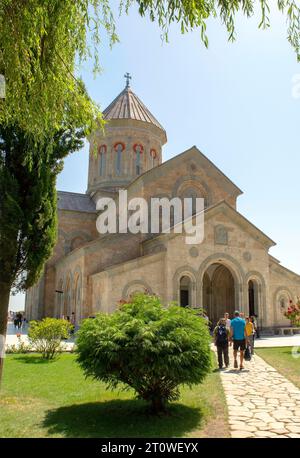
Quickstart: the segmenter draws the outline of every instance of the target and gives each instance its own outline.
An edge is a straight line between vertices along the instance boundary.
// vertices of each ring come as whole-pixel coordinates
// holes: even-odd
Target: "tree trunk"
[[[3,370],[5,351],[5,344],[7,329],[7,323],[9,303],[10,292],[11,286],[7,283],[2,283],[1,281],[0,286],[0,390],[1,388],[2,376]]]
[[[158,396],[153,398],[152,397],[151,402],[152,412],[156,415],[167,412],[166,411],[165,404],[162,398]]]

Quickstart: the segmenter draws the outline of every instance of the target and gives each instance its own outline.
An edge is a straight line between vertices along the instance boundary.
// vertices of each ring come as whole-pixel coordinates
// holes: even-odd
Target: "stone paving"
[[[229,422],[232,438],[300,438],[300,390],[277,371],[258,356],[254,355],[251,361],[244,363],[244,370],[230,368],[228,369],[219,371],[226,396],[229,416]],[[232,348],[230,348],[231,365],[233,366]]]
[[[259,339],[255,339],[255,347],[258,348],[263,348],[284,347],[289,347],[300,346],[300,335],[298,334],[299,335],[287,336],[263,336]]]

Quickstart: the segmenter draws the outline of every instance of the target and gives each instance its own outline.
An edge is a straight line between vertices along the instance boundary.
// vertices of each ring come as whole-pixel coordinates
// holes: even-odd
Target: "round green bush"
[[[45,318],[40,321],[31,321],[28,333],[29,342],[32,347],[36,352],[41,353],[44,359],[53,359],[57,355],[61,348],[61,339],[67,339],[70,335],[71,330],[73,327],[68,321],[61,319],[49,318]]]
[[[137,294],[127,303],[123,303],[116,312],[109,314],[101,313],[93,319],[88,319],[84,321],[77,335],[77,360],[86,375],[107,383],[110,388],[115,388],[120,384],[124,384],[133,389],[139,397],[151,403],[153,411],[157,412],[165,410],[166,402],[179,399],[179,385],[184,384],[191,385],[200,383],[210,370],[211,363],[210,348],[210,337],[206,321],[190,309],[172,305],[165,309],[158,297],[141,294]]]

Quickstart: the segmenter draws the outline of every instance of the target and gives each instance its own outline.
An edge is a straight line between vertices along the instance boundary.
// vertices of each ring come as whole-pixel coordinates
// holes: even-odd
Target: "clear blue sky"
[[[240,16],[237,26],[237,40],[234,44],[228,43],[225,28],[215,19],[208,24],[209,50],[205,49],[200,40],[199,32],[181,35],[178,27],[172,27],[168,44],[162,43],[159,28],[147,19],[141,19],[134,8],[128,17],[124,16],[116,21],[120,41],[111,51],[105,39],[101,48],[101,60],[103,72],[94,79],[90,62],[82,68],[81,75],[91,96],[104,109],[123,88],[125,83],[123,76],[128,70],[132,75],[132,88],[167,130],[168,142],[163,151],[163,159],[166,160],[195,145],[245,192],[239,199],[238,210],[279,244],[270,253],[291,269],[300,273],[299,239],[300,222],[299,203],[299,172],[300,168],[299,131],[300,98],[292,98],[292,77],[300,72],[300,65],[286,38],[285,20],[278,12],[271,15],[271,29],[264,31],[257,29],[258,17],[248,20]],[[58,190],[86,192],[88,156],[86,148],[66,159],[64,170],[58,178]],[[22,308],[23,295],[12,298],[11,308]]]

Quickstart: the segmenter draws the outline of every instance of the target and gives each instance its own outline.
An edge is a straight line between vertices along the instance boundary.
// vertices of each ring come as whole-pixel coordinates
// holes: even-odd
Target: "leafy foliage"
[[[208,44],[208,37],[206,31],[208,18],[219,18],[227,29],[229,41],[234,41],[236,37],[236,30],[235,25],[237,13],[241,13],[248,18],[252,17],[255,12],[255,5],[259,3],[261,15],[259,24],[259,28],[266,28],[270,27],[270,20],[269,18],[271,5],[275,6],[287,18],[287,36],[289,41],[297,53],[298,60],[300,60],[300,7],[297,1],[293,0],[260,0],[257,2],[254,0],[198,0],[194,1],[188,0],[166,0],[162,1],[152,0],[121,0],[121,7],[128,13],[131,5],[137,3],[139,8],[139,12],[141,16],[148,15],[151,21],[157,21],[163,31],[165,37],[167,38],[169,26],[173,23],[179,23],[182,34],[194,29],[200,28],[201,32],[201,39],[207,48]]]
[[[112,2],[108,0],[2,0],[0,4],[0,74],[4,74],[6,81],[6,100],[0,100],[0,123],[18,124],[21,128],[42,138],[58,128],[67,118],[69,123],[80,124],[87,134],[98,123],[103,124],[99,108],[87,95],[80,80],[75,77],[78,73],[81,63],[90,58],[94,61],[94,70],[99,71],[99,47],[103,33],[107,35],[111,44],[118,41],[112,9]],[[206,31],[207,20],[212,17],[220,19],[227,29],[230,41],[235,39],[235,20],[238,12],[250,18],[254,13],[255,0],[162,0],[119,0],[119,11],[129,13],[131,7],[137,5],[141,16],[148,15],[152,21],[157,21],[163,32],[163,36],[168,37],[168,29],[171,23],[179,23],[182,33],[200,28],[202,41],[208,47],[208,37]],[[300,59],[300,8],[295,0],[272,0],[287,19],[287,37]],[[260,0],[261,16],[259,27],[266,28],[270,26],[269,15],[271,0]]]
[[[56,177],[63,165],[63,159],[70,153],[82,147],[83,130],[69,126],[65,123],[57,130],[40,141],[17,125],[0,124],[0,335],[6,336],[9,296],[11,291],[25,289],[36,283],[43,269],[44,264],[51,254],[56,241],[57,229],[56,202]],[[2,374],[4,359],[0,356],[0,384]]]
[[[288,308],[284,312],[284,316],[290,320],[292,326],[300,327],[300,298],[298,298],[297,303],[294,304],[292,300],[290,300]]]
[[[29,330],[28,335],[29,341],[32,347],[36,352],[41,353],[44,359],[53,359],[58,352],[60,351],[61,347],[61,340],[69,337],[72,326],[67,320],[51,318],[46,318],[41,321],[31,321]]]
[[[96,122],[101,122],[100,111],[88,96],[80,80],[75,78],[76,66],[76,57],[81,61],[91,56],[91,49],[87,41],[90,34],[95,47],[99,45],[100,40],[99,31],[100,27],[104,27],[113,42],[116,38],[111,14],[107,0],[2,0],[0,4],[0,73],[4,75],[6,80],[6,99],[0,103],[0,122],[16,123],[25,130],[41,139],[58,129],[67,119],[69,124],[81,125],[88,133]],[[95,59],[96,68],[98,59],[96,52]]]
[[[110,388],[115,388],[120,384],[124,384],[134,389],[139,397],[151,403],[155,413],[164,410],[166,402],[178,399],[179,395],[179,388],[181,384],[193,385],[202,382],[210,369],[210,337],[205,320],[197,315],[191,310],[172,305],[167,308],[163,307],[158,297],[141,294],[137,294],[127,303],[122,303],[117,311],[109,315],[103,313],[98,315],[95,319],[86,319],[78,332],[77,345],[78,361],[86,375],[107,383]]]
[[[39,143],[20,128],[16,126],[0,125],[0,267],[0,285],[5,284],[18,289],[23,289],[33,285],[39,277],[45,262],[51,254],[56,238],[57,217],[56,212],[56,177],[62,168],[64,158],[70,153],[79,149],[82,145],[83,131],[66,127],[59,130],[52,136],[47,136],[47,143]]]

